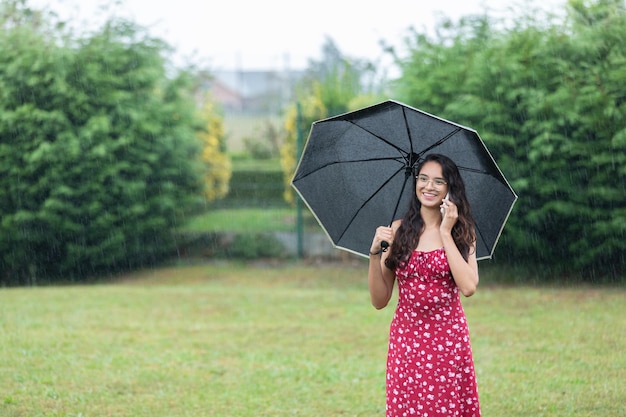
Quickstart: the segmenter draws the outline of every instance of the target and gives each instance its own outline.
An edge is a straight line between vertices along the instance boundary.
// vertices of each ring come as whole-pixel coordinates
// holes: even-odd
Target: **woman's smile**
[[[425,191],[421,193],[424,198],[425,199],[429,201],[436,200],[439,198],[438,193]]]

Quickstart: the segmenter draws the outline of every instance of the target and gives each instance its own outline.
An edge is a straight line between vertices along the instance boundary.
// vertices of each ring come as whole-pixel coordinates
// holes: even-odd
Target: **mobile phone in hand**
[[[445,212],[444,208],[442,208],[444,207],[440,208],[440,211],[442,215],[442,217],[444,216]],[[449,199],[449,193],[447,193],[444,198],[444,200],[447,199]]]

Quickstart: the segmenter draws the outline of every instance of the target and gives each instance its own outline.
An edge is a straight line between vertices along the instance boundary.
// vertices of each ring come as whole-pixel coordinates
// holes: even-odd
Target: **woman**
[[[395,279],[398,279],[399,295],[398,303],[390,328],[386,383],[386,417],[405,416],[449,416],[480,417],[476,380],[467,323],[458,292],[469,298],[475,291],[479,280],[475,248],[475,232],[463,181],[454,162],[444,155],[432,154],[427,156],[418,168],[414,183],[416,195],[403,219],[395,221],[390,227],[378,227],[371,245],[369,261],[368,281],[372,305],[378,309],[384,308],[390,300]],[[389,242],[389,250],[382,250],[382,242]]]

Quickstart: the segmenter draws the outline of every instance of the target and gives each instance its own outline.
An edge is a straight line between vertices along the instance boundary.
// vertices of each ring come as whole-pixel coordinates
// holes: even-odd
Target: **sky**
[[[177,50],[175,59],[181,63],[188,57],[214,70],[257,70],[304,69],[310,59],[320,59],[322,46],[330,37],[345,56],[368,59],[383,65],[389,65],[389,58],[380,45],[381,40],[400,49],[410,26],[420,30],[432,30],[438,17],[442,15],[456,20],[461,16],[484,13],[487,9],[492,16],[506,14],[512,5],[528,4],[528,1],[492,0],[384,0],[375,2],[370,0],[319,0],[308,2],[277,0],[188,0],[161,1],[156,0],[28,0],[31,7],[50,9],[77,28],[96,28],[111,14],[128,18],[149,29],[150,33],[166,41]],[[537,0],[537,7],[557,12],[563,9],[565,0]]]

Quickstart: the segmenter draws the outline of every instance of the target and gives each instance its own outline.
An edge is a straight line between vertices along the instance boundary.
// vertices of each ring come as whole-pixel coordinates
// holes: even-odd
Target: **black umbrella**
[[[452,159],[458,166],[466,186],[467,195],[476,225],[478,260],[491,257],[502,230],[517,197],[476,131],[435,116],[396,101],[390,100],[376,105],[334,117],[314,122],[293,179],[292,184],[335,246],[367,257],[376,226],[389,224],[402,216],[415,192],[411,178],[421,159],[428,153],[441,153]]]

